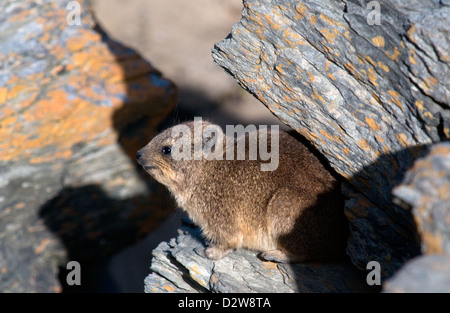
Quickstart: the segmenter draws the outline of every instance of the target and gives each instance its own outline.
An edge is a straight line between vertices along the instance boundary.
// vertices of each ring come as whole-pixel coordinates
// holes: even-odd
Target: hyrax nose
[[[143,155],[143,152],[140,150],[136,152],[136,157],[138,161],[140,160]]]

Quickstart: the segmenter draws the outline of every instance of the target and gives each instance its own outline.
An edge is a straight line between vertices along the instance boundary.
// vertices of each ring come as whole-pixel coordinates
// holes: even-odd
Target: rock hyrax
[[[249,144],[245,145],[246,160],[226,160],[225,153],[229,147],[223,139],[223,150],[218,150],[218,135],[226,137],[218,126],[207,122],[199,122],[202,130],[209,125],[217,128],[221,134],[201,137],[201,143],[194,135],[194,122],[180,124],[191,131],[188,152],[193,152],[198,145],[211,152],[223,151],[223,160],[207,158],[207,153],[196,158],[182,159],[174,157],[176,140],[180,140],[180,136],[173,138],[173,127],[163,131],[137,153],[137,160],[149,174],[166,186],[176,199],[177,203],[201,229],[208,242],[209,247],[204,252],[209,259],[220,259],[233,249],[246,248],[262,252],[259,256],[266,260],[282,262],[327,261],[340,260],[345,253],[347,227],[343,213],[343,202],[339,184],[309,149],[289,134],[282,131],[277,132],[279,140],[279,161],[277,169],[273,171],[262,171],[260,165],[267,162],[260,158],[249,160]],[[256,133],[246,133],[246,136],[231,140],[235,149],[239,140],[245,140]],[[267,144],[270,148],[273,133],[269,132]],[[258,141],[261,136],[261,130],[256,130]],[[178,152],[184,150],[177,145]]]

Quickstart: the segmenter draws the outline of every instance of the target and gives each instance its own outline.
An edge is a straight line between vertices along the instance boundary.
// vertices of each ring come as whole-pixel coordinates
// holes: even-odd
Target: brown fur
[[[302,144],[287,133],[279,131],[279,167],[274,171],[260,171],[260,160],[190,160],[175,161],[169,156],[161,154],[161,148],[173,144],[169,128],[156,137],[137,153],[139,163],[158,181],[166,186],[174,196],[179,206],[186,211],[193,222],[200,226],[210,245],[206,250],[207,257],[218,260],[233,249],[246,248],[263,252],[261,255],[264,259],[283,262],[312,261],[330,261],[340,259],[344,254],[346,234],[346,225],[343,213],[343,204],[339,184],[314,155]],[[193,122],[185,124],[193,127]],[[203,127],[209,123],[203,122]],[[248,143],[246,147],[248,153]]]

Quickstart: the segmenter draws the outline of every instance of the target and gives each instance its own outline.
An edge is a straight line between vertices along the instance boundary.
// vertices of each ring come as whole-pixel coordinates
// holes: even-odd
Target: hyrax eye
[[[171,147],[167,146],[163,146],[165,147],[162,147],[161,151],[163,155],[170,155],[172,151],[171,152]]]

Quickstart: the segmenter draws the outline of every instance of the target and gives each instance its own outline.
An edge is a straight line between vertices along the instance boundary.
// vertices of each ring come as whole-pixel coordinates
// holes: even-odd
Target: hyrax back
[[[232,160],[227,160],[225,156],[230,145],[216,140],[223,134],[219,127],[206,122],[196,124],[203,130],[213,125],[220,133],[215,137],[194,138],[194,122],[182,124],[185,128],[191,130],[189,149],[193,152],[195,147],[205,147],[209,145],[208,151],[219,152],[222,145],[223,160],[210,159],[206,153],[196,160],[175,158],[174,148],[187,152],[186,146],[182,150],[177,146],[180,136],[172,138],[174,128],[168,129],[157,136],[137,153],[138,161],[150,175],[166,186],[174,196],[178,204],[202,230],[211,245],[205,250],[208,258],[219,259],[235,248],[245,248],[261,251],[263,259],[283,262],[314,261],[331,261],[341,259],[344,254],[347,228],[343,214],[343,200],[341,196],[339,184],[314,155],[302,144],[284,131],[268,133],[266,146],[271,147],[273,136],[278,136],[279,141],[278,166],[274,171],[261,171],[261,164],[268,163],[259,157],[255,160],[249,159],[250,152],[248,142],[245,146],[245,160],[237,160],[237,142],[246,138],[232,140],[235,153]],[[253,135],[258,135],[258,142],[265,133],[258,132],[247,134],[247,139]]]

